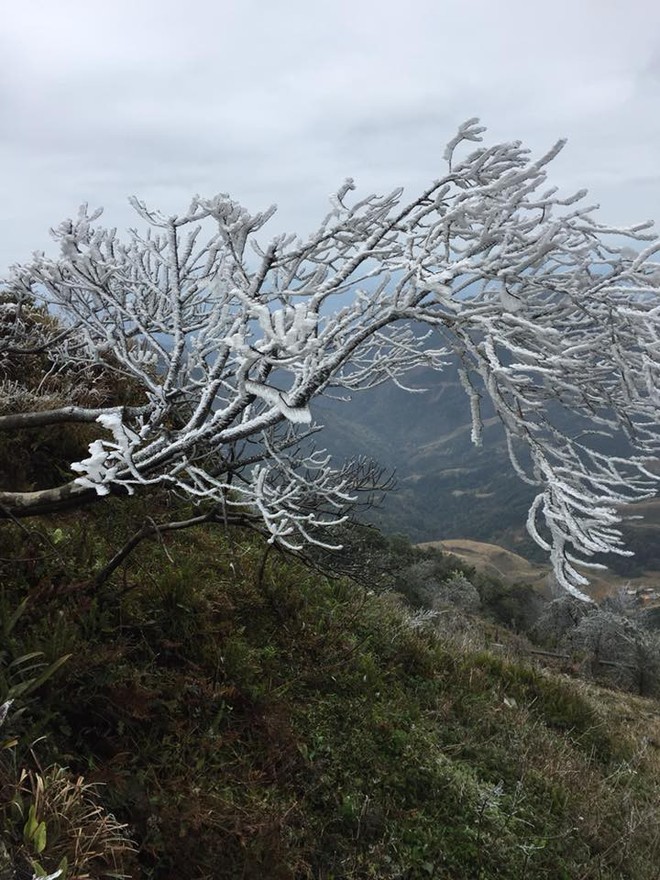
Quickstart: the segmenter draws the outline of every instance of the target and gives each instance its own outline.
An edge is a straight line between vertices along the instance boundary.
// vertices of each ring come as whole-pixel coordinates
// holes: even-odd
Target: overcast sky
[[[461,121],[478,115],[488,127],[488,140],[521,139],[538,152],[566,136],[570,143],[555,163],[551,181],[569,189],[588,187],[606,222],[625,223],[660,217],[660,4],[655,0],[411,0],[184,0],[114,0],[110,3],[76,0],[5,0],[0,23],[0,158],[3,184],[0,272],[49,245],[48,228],[74,213],[81,201],[106,208],[105,223],[125,227],[134,223],[126,196],[135,194],[169,213],[186,207],[191,195],[227,192],[255,211],[276,201],[281,209],[269,225],[270,231],[309,231],[325,212],[327,195],[352,175],[363,194],[405,185],[409,192],[442,174],[443,147]]]

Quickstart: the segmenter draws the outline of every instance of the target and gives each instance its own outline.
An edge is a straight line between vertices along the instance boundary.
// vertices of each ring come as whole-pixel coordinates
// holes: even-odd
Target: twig
[[[186,520],[159,524],[148,518],[141,527],[112,558],[104,568],[94,577],[94,585],[98,587],[102,586],[112,574],[139,544],[145,539],[154,535],[158,536],[162,544],[162,532],[183,529],[212,521],[218,515],[215,507],[205,514]]]

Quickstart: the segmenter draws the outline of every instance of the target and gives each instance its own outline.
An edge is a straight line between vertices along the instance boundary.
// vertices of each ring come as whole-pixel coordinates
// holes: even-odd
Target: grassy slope
[[[626,878],[644,880],[657,877],[660,852],[659,704],[599,690],[410,627],[396,598],[368,594],[347,581],[332,581],[273,551],[264,562],[264,543],[256,537],[202,529],[164,537],[170,561],[158,543],[142,544],[102,594],[85,589],[86,580],[136,526],[161,501],[108,502],[55,523],[30,523],[29,534],[8,523],[0,527],[0,556],[4,561],[2,604],[4,691],[29,674],[10,662],[37,649],[50,661],[71,653],[63,668],[26,699],[1,731],[20,740],[0,753],[2,820],[9,850],[28,849],[22,830],[31,795],[23,791],[23,819],[11,805],[22,769],[56,763],[99,783],[103,805],[128,824],[140,851],[117,856],[131,877],[195,880],[203,878],[452,878]],[[39,861],[52,869],[71,848],[62,817],[44,814],[49,834]],[[101,857],[85,864],[91,878],[111,876]],[[22,616],[12,624],[11,613],[26,594],[31,597]]]
[[[490,577],[510,583],[523,583],[532,585],[542,594],[551,596],[550,583],[552,570],[550,565],[533,562],[499,545],[465,539],[451,539],[441,541],[425,542],[417,546],[444,550],[459,558],[466,564]],[[646,571],[638,577],[624,577],[611,570],[596,571],[583,569],[583,573],[589,578],[590,583],[585,592],[598,601],[624,587],[637,587],[652,586],[660,581],[660,572]],[[612,563],[611,555],[606,561]]]
[[[453,554],[462,559],[468,564],[488,575],[510,582],[522,582],[534,585],[542,591],[551,572],[551,568],[547,565],[536,564],[513,552],[497,545],[465,539],[450,539],[443,541],[421,543],[420,547],[435,547]]]

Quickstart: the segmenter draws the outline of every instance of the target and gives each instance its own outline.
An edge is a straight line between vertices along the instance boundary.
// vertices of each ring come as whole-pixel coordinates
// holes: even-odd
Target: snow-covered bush
[[[228,510],[251,511],[274,540],[293,547],[316,538],[316,526],[340,521],[355,492],[356,469],[335,468],[324,452],[312,452],[300,441],[315,431],[313,402],[320,394],[354,392],[391,380],[404,384],[407,372],[421,365],[457,369],[472,415],[472,441],[481,443],[481,398],[488,395],[506,432],[512,465],[538,491],[527,521],[531,536],[550,553],[559,583],[576,593],[587,582],[574,563],[604,551],[622,552],[617,505],[655,493],[658,478],[644,464],[659,451],[660,362],[657,243],[637,251],[620,243],[652,240],[648,223],[624,229],[601,225],[580,192],[564,198],[546,183],[546,168],[564,144],[560,142],[537,160],[518,141],[485,146],[459,156],[465,143],[480,141],[484,129],[470,119],[448,145],[442,174],[413,199],[404,200],[402,190],[355,199],[350,178],[335,195],[319,228],[305,239],[283,233],[262,244],[256,238],[275,210],[252,214],[223,193],[211,198],[195,197],[186,213],[170,217],[132,200],[146,231],[131,230],[126,240],[97,224],[100,213],[86,210],[53,230],[61,252],[57,260],[38,254],[31,264],[16,268],[5,286],[5,305],[31,298],[51,309],[64,333],[41,333],[53,363],[90,368],[101,363],[142,390],[141,400],[132,406],[69,406],[0,415],[0,431],[72,422],[98,423],[99,434],[68,484],[39,492],[1,492],[3,515],[19,516],[56,509],[96,495],[161,485]],[[624,438],[628,453],[613,455],[602,436]],[[562,409],[578,415],[587,430],[569,431]],[[18,320],[8,307],[6,320]]]

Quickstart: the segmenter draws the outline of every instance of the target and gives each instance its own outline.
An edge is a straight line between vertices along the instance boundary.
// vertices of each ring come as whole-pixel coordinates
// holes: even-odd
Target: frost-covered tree
[[[208,199],[195,197],[185,215],[166,216],[132,199],[145,231],[131,230],[126,240],[97,224],[99,212],[81,214],[53,231],[61,249],[58,260],[37,254],[31,264],[14,269],[5,287],[4,320],[10,320],[26,297],[47,305],[66,335],[42,328],[32,345],[48,347],[52,363],[85,368],[101,362],[142,391],[135,406],[4,408],[0,429],[9,430],[68,422],[98,423],[99,433],[84,460],[73,463],[74,480],[44,492],[0,493],[4,515],[19,516],[50,510],[97,495],[161,485],[201,500],[253,510],[274,540],[294,544],[313,538],[316,524],[337,520],[353,492],[355,469],[336,469],[322,452],[310,452],[300,439],[315,428],[311,406],[319,394],[354,392],[390,380],[401,383],[415,366],[456,367],[471,407],[474,444],[481,442],[480,400],[488,394],[506,431],[513,466],[521,478],[539,488],[527,522],[530,533],[551,555],[559,582],[575,592],[587,581],[575,570],[576,552],[583,560],[603,551],[623,552],[616,505],[649,495],[657,483],[645,463],[657,454],[660,393],[660,273],[649,223],[621,230],[599,224],[581,192],[565,199],[546,184],[546,169],[563,143],[536,160],[518,141],[464,151],[465,142],[480,141],[483,128],[470,119],[447,145],[443,175],[409,202],[399,188],[388,195],[355,199],[352,179],[340,187],[320,228],[305,239],[282,234],[261,245],[257,237],[275,209],[253,215],[224,194]],[[626,437],[630,454],[612,455],[602,435]],[[561,410],[579,414],[590,430],[571,434]],[[6,358],[17,344],[9,332]]]
[[[575,628],[568,630],[560,646],[565,651],[582,657],[592,676],[628,690],[637,690],[641,695],[656,696],[660,689],[660,640],[657,634],[646,631],[630,618],[599,607],[584,615]]]

